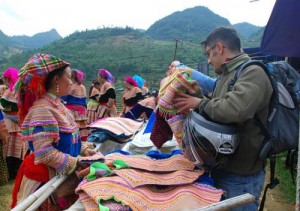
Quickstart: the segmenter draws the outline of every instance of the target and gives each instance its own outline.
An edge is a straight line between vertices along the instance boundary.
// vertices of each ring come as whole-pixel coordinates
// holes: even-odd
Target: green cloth
[[[91,165],[90,166],[90,172],[87,176],[87,180],[90,181],[95,180],[97,178],[96,171],[98,170],[102,170],[103,172],[102,176],[104,177],[107,176],[111,175],[113,173],[106,164],[100,162],[96,162]]]
[[[118,199],[114,196],[112,196],[106,199],[100,198],[98,201],[99,210],[102,211],[109,211],[111,210],[107,207],[101,204],[101,201],[105,201],[114,200],[115,202],[120,203],[124,206],[124,203],[120,200],[116,200]]]
[[[115,165],[116,169],[119,169],[117,170],[121,169],[130,168],[130,167],[125,161],[121,160],[114,160],[113,163]]]

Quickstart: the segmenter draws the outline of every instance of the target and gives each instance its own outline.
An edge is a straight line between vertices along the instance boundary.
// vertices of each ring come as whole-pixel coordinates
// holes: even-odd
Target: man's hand
[[[201,100],[200,98],[194,97],[184,93],[177,93],[173,100],[173,105],[177,110],[178,111],[182,113],[188,113],[190,109],[192,109],[196,108],[199,104]]]

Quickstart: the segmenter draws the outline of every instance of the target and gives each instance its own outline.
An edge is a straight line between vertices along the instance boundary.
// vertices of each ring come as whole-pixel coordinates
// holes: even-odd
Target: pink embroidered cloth
[[[173,186],[166,186],[166,187],[146,185],[137,187],[133,189],[127,182],[120,177],[116,176],[111,176],[97,179],[88,183],[85,179],[76,189],[75,192],[79,195],[83,193],[87,194],[97,205],[100,199],[108,199],[114,196],[116,200],[120,201],[129,206],[133,211],[138,210],[145,210],[152,211],[163,210],[169,210],[174,206],[176,202],[180,202],[185,203],[187,198],[191,199],[194,203],[185,205],[193,209],[204,207],[220,201],[223,191],[206,185],[199,185],[193,184]]]

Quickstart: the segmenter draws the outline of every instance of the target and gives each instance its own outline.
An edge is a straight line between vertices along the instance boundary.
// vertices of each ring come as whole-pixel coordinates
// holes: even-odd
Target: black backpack
[[[296,149],[298,148],[299,129],[299,114],[300,92],[300,74],[294,68],[284,61],[280,61],[264,64],[257,60],[251,60],[242,64],[236,71],[228,86],[228,91],[232,90],[233,86],[245,68],[251,65],[257,65],[263,68],[269,78],[273,88],[273,95],[272,93],[267,122],[267,127],[264,126],[257,115],[254,116],[254,120],[261,130],[265,137],[259,156],[261,159],[270,158],[270,183],[265,188],[263,197],[260,206],[260,210],[263,210],[267,189],[273,189],[280,182],[275,176],[275,155],[284,151]]]

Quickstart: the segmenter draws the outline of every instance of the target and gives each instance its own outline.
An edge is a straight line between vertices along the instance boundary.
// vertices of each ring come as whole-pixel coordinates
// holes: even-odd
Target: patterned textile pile
[[[108,117],[99,120],[89,125],[88,127],[93,130],[92,134],[88,137],[87,141],[97,143],[101,143],[109,139],[110,140],[116,141],[121,143],[125,143],[126,142],[142,127],[143,123],[144,122],[138,122],[131,119],[118,117]]]
[[[181,155],[174,155],[164,159],[158,159],[156,160],[144,155],[125,155],[118,153],[113,153],[105,156],[104,163],[98,162],[91,165],[89,171],[83,170],[85,177],[75,191],[78,194],[85,209],[89,211],[102,209],[117,210],[170,210],[179,203],[182,208],[194,209],[209,205],[220,201],[223,191],[201,183],[197,182],[204,172],[203,170],[194,170],[195,166]]]

